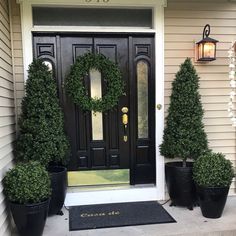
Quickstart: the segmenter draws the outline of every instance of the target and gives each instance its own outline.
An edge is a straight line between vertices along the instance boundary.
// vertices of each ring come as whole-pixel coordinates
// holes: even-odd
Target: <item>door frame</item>
[[[118,33],[155,33],[155,104],[162,104],[162,109],[160,110],[156,109],[156,137],[155,141],[156,147],[156,186],[145,188],[144,189],[139,187],[114,191],[100,191],[100,194],[96,193],[96,202],[92,201],[90,204],[114,202],[134,201],[157,200],[165,199],[165,184],[164,157],[161,156],[159,152],[159,146],[162,141],[164,126],[164,8],[167,4],[167,0],[146,0],[145,2],[141,0],[110,0],[106,1],[98,0],[71,0],[67,1],[63,0],[17,0],[20,4],[21,12],[22,40],[23,48],[24,72],[24,81],[26,81],[28,76],[28,65],[33,61],[33,55],[32,32],[77,32]],[[112,8],[116,7],[129,8],[151,8],[153,11],[153,27],[150,29],[135,27],[136,28],[102,27],[71,27],[33,26],[32,9],[33,6],[43,6],[66,7],[70,6],[83,7],[93,7]],[[84,198],[79,194],[84,194],[87,192],[77,193],[67,193],[66,201],[65,205],[70,206],[72,202],[74,204],[84,204],[89,203],[89,196],[93,195],[91,191],[86,195],[84,203],[80,200]],[[75,199],[80,199],[79,201]]]

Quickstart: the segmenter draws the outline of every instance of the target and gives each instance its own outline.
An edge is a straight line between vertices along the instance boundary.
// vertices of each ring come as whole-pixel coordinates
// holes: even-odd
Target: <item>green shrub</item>
[[[37,203],[48,199],[51,194],[51,190],[50,185],[51,184],[49,175],[45,168],[39,162],[33,161],[29,161],[31,162],[17,164],[14,168],[8,171],[3,181],[4,191],[6,195],[8,200],[12,202],[22,204],[26,204]]]
[[[203,187],[225,187],[230,186],[233,176],[234,178],[234,173],[233,169],[232,164],[229,160],[225,159],[225,156],[221,153],[214,153],[210,151],[208,151],[198,158],[195,162],[193,168],[193,178],[196,184]]]
[[[38,59],[33,61],[29,68],[29,73],[26,85],[26,95],[22,102],[22,114],[19,123],[19,136],[17,141],[16,154],[16,158],[21,161],[27,161],[31,160],[40,161],[40,163],[46,167],[48,166],[50,162],[66,164],[68,155],[68,141],[64,132],[64,127],[63,114],[60,107],[57,92],[57,87],[56,82],[48,68],[43,62],[44,61]]]
[[[176,77],[172,84],[172,93],[170,99],[170,105],[168,111],[168,115],[166,119],[166,124],[163,137],[163,142],[160,146],[160,154],[168,158],[181,158],[184,164],[188,158],[194,159],[198,158],[204,150],[208,149],[208,145],[207,138],[206,134],[204,130],[204,125],[202,121],[203,115],[203,110],[201,102],[200,95],[198,91],[199,87],[199,78],[195,69],[191,62],[191,59],[187,58],[184,63],[180,66],[180,70],[177,72]]]

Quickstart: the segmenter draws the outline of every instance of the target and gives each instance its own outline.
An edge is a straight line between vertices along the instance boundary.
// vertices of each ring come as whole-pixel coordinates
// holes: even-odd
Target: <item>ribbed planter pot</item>
[[[204,217],[209,218],[220,218],[222,215],[226,202],[229,190],[229,187],[204,187],[196,186],[197,190],[197,193],[199,200],[201,211]]]
[[[47,217],[48,213],[49,201],[51,200],[47,200],[39,203],[33,204],[18,204],[10,202],[10,207],[14,221],[18,230],[20,236],[42,236]]]
[[[192,174],[193,162],[187,162],[186,167],[182,167],[182,162],[169,162],[165,164],[165,170],[166,182],[169,194],[170,197],[172,202],[170,206],[184,206],[191,210],[192,210],[194,205],[196,205],[197,199],[196,193],[196,189],[195,185],[193,181]]]
[[[48,169],[51,180],[52,193],[49,208],[49,215],[52,215],[59,214],[63,206],[66,194],[67,184],[67,170],[65,167],[61,166],[50,166],[49,169]]]

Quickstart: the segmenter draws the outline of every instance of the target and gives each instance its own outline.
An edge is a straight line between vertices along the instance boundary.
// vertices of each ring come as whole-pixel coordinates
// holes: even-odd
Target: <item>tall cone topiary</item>
[[[187,58],[184,63],[180,66],[180,70],[177,72],[176,77],[172,84],[172,93],[170,99],[170,105],[168,111],[168,115],[166,119],[166,124],[163,137],[163,142],[160,146],[160,154],[168,158],[181,158],[183,161],[183,166],[185,166],[187,158],[195,159],[203,152],[208,149],[208,145],[207,138],[206,134],[204,130],[204,125],[202,121],[203,115],[203,110],[200,95],[198,91],[199,87],[199,78],[194,67],[191,62],[191,59]]]
[[[19,123],[19,135],[16,147],[16,158],[21,161],[37,160],[42,164],[47,167],[51,162],[55,163],[66,164],[67,162],[68,141],[64,132],[64,127],[63,114],[60,107],[57,92],[56,82],[48,68],[41,59],[35,59],[29,67],[28,78],[26,84],[26,94],[22,102],[22,114]]]

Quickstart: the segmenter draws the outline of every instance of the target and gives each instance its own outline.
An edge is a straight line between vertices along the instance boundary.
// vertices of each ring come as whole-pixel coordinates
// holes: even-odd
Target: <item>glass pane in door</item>
[[[102,97],[102,87],[101,72],[97,70],[93,69],[91,69],[89,73],[90,77],[90,89],[91,97],[96,99],[96,98],[98,99]],[[103,116],[101,112],[95,112],[97,113],[92,112],[91,117],[92,115],[92,139],[95,140],[103,140]]]

